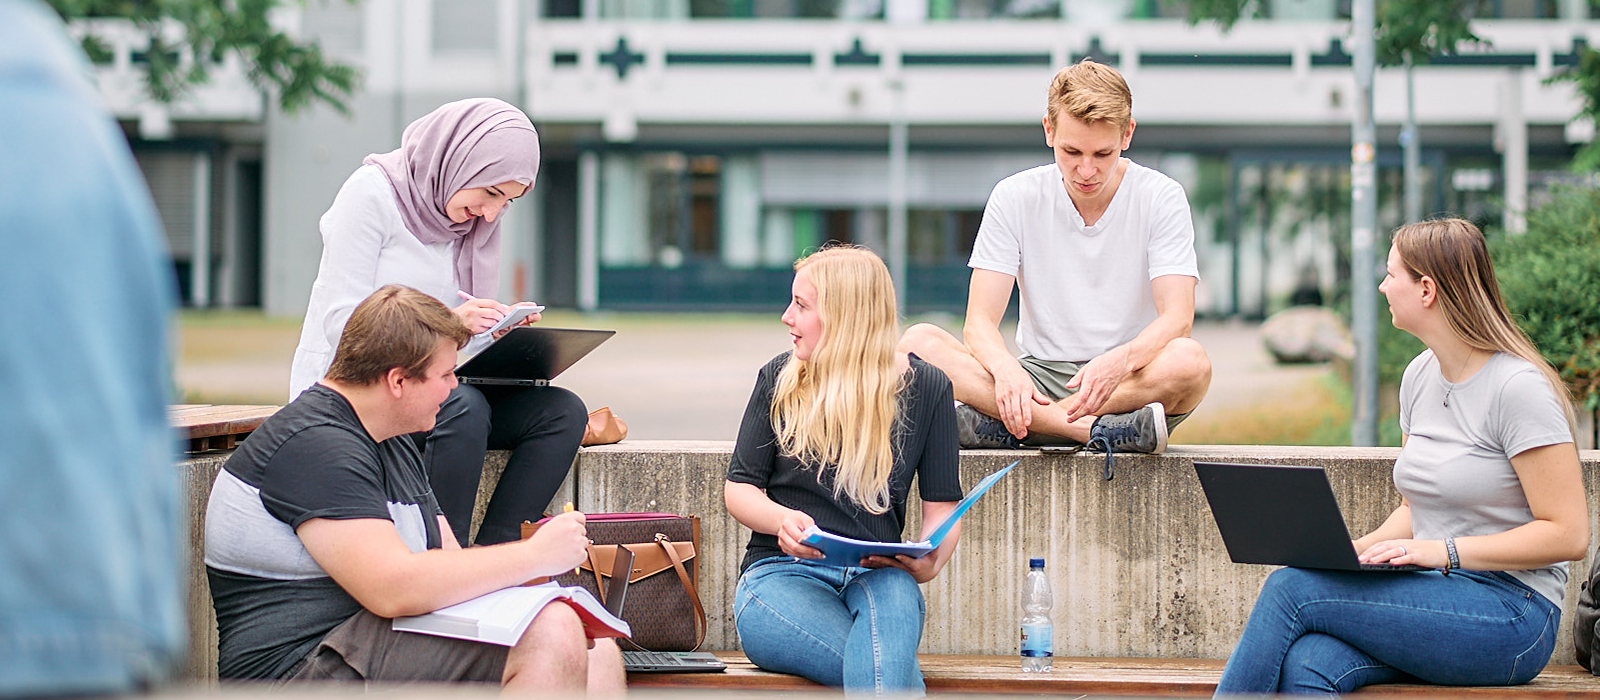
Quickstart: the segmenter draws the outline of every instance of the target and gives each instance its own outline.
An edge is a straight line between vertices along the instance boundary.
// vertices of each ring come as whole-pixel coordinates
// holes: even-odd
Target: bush
[[[1578,403],[1591,412],[1600,406],[1600,190],[1564,188],[1554,191],[1550,202],[1529,212],[1527,231],[1521,234],[1490,233],[1491,251],[1499,283],[1510,311],[1547,360],[1562,374]]]

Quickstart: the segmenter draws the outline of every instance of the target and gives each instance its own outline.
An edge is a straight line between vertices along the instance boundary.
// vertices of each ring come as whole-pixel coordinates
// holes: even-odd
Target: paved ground
[[[789,338],[775,311],[771,316],[737,315],[580,314],[554,311],[545,322],[566,327],[615,328],[617,335],[559,378],[557,383],[576,391],[591,408],[608,405],[630,425],[630,436],[639,439],[733,439],[759,367],[789,346]],[[187,323],[177,380],[188,401],[213,403],[282,403],[286,399],[288,368],[300,327],[296,321],[260,321],[233,323],[224,318]],[[1229,322],[1201,322],[1193,334],[1208,349],[1214,365],[1213,388],[1195,418],[1250,407],[1298,392],[1328,371],[1322,366],[1277,366],[1260,346],[1257,325]],[[926,319],[954,329],[958,319],[938,317]]]

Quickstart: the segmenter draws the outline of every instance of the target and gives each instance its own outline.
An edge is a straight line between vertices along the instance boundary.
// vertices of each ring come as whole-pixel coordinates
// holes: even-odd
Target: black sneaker
[[[1113,477],[1113,454],[1117,452],[1159,454],[1166,451],[1168,436],[1164,407],[1160,402],[1153,402],[1133,412],[1100,416],[1093,425],[1087,447],[1105,452],[1106,456],[1104,478],[1110,481]]]
[[[963,448],[1002,449],[1020,449],[1023,444],[1007,430],[1003,422],[998,419],[988,416],[967,405],[957,402],[955,406],[957,419],[959,446]]]

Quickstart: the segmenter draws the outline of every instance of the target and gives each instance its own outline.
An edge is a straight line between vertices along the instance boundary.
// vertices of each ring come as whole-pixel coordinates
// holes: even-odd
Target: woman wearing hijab
[[[369,155],[345,183],[319,224],[324,249],[291,372],[291,399],[325,374],[346,321],[360,301],[385,284],[402,284],[429,294],[448,305],[475,334],[467,349],[474,352],[492,339],[483,334],[511,309],[494,299],[499,285],[499,228],[504,208],[533,187],[540,159],[537,133],[523,112],[496,99],[468,99],[444,105],[408,125],[395,152]],[[491,544],[518,539],[521,521],[536,520],[565,477],[584,432],[587,409],[576,395],[559,387],[474,387],[462,384],[440,408],[435,428],[425,436],[424,460],[433,491],[457,539],[465,547],[486,449],[513,450],[478,531],[477,544]],[[525,323],[539,321],[535,313]]]

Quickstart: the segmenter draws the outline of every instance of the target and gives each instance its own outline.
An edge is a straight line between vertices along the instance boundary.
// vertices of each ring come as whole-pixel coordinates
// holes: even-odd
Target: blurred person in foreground
[[[347,319],[327,374],[254,431],[227,461],[215,481],[207,508],[205,561],[218,623],[220,678],[275,681],[418,682],[464,681],[501,684],[506,690],[558,693],[623,691],[620,651],[611,639],[587,641],[578,615],[569,605],[546,605],[513,647],[392,630],[392,617],[419,615],[577,566],[587,556],[584,517],[579,511],[557,515],[528,540],[462,549],[429,487],[417,445],[408,435],[433,428],[439,409],[457,385],[454,370],[457,350],[472,336],[466,324],[438,299],[402,285],[387,285],[361,302]]]
[[[1393,482],[1402,497],[1400,506],[1375,530],[1352,542],[1361,561],[1430,567],[1431,571],[1353,572],[1282,568],[1270,574],[1219,682],[1216,694],[1343,694],[1371,684],[1424,682],[1445,685],[1520,685],[1537,677],[1553,653],[1570,562],[1584,557],[1589,537],[1589,514],[1575,441],[1570,398],[1561,377],[1513,322],[1503,302],[1482,234],[1470,221],[1447,219],[1408,224],[1395,232],[1380,290],[1387,299],[1394,326],[1417,337],[1428,347],[1406,367],[1400,389],[1401,452],[1393,467]]]
[[[1024,444],[1081,444],[1107,453],[1107,479],[1113,452],[1161,453],[1166,447],[1169,432],[1199,404],[1209,386],[1211,366],[1203,348],[1191,338],[1198,278],[1191,213],[1182,186],[1168,176],[1122,157],[1134,134],[1131,91],[1116,69],[1087,60],[1060,70],[1049,87],[1043,129],[1055,161],[1002,179],[990,195],[969,263],[972,272],[962,340],[931,324],[917,324],[906,331],[900,346],[944,370],[955,386],[962,448],[1017,448]],[[1020,316],[1016,340],[1022,357],[1011,356],[999,327],[1014,287],[1020,292]]]
[[[0,0],[0,238],[0,295],[11,302],[0,315],[0,487],[6,503],[0,513],[0,668],[0,697],[135,692],[172,678],[186,650],[181,576],[185,569],[180,537],[173,435],[165,412],[170,386],[167,340],[174,287],[154,206],[122,133],[99,102],[90,67],[54,12],[31,0]]]

